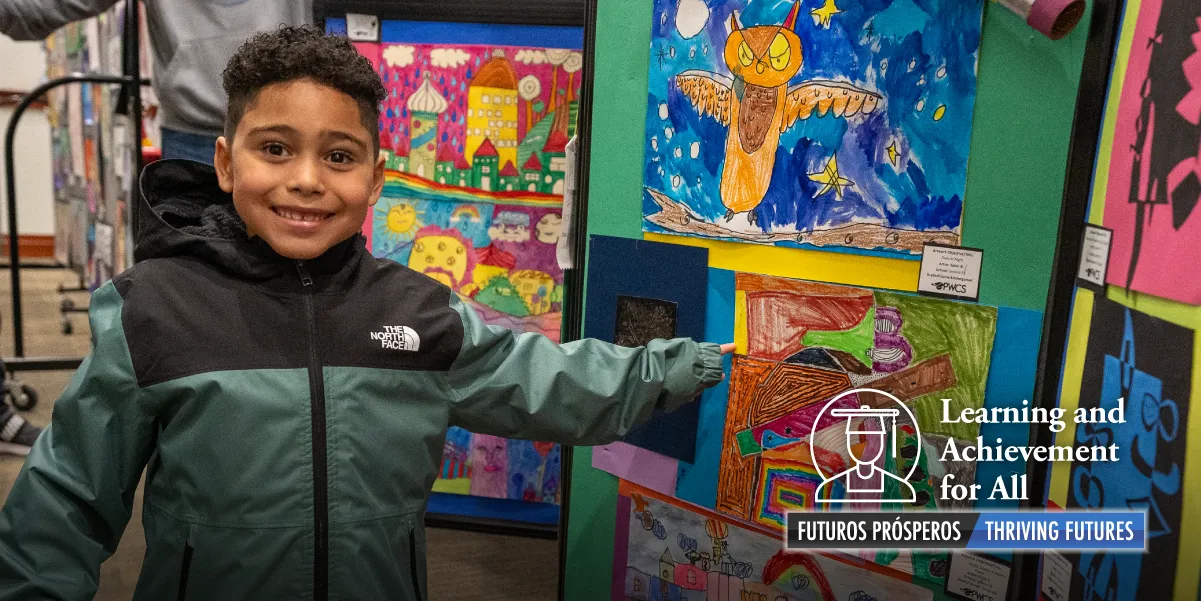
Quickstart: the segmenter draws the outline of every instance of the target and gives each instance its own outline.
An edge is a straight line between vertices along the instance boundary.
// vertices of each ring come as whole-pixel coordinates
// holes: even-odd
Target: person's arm
[[[98,15],[114,5],[117,0],[0,0],[0,32],[18,41],[41,40],[60,27],[68,23]]]
[[[578,445],[606,444],[620,438],[650,417],[655,409],[671,411],[692,400],[701,390],[722,380],[721,346],[684,338],[652,341],[644,347],[628,348],[589,338],[560,345],[537,333],[515,334],[505,328],[485,325],[472,309],[452,295],[451,304],[460,315],[465,330],[461,353],[446,375],[451,400],[451,423],[476,433]]]
[[[81,601],[92,599],[97,591],[101,563],[114,552],[130,518],[135,490],[155,441],[155,422],[139,403],[139,392],[121,322],[121,298],[110,282],[93,294],[90,311],[93,348],[54,407],[52,422],[37,439],[0,513],[0,601],[46,600]]]

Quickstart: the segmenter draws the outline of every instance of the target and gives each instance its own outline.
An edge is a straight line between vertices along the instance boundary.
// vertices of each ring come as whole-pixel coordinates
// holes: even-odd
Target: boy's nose
[[[296,192],[307,195],[320,193],[324,191],[321,175],[321,168],[318,160],[303,160],[298,162],[294,171],[290,187]]]

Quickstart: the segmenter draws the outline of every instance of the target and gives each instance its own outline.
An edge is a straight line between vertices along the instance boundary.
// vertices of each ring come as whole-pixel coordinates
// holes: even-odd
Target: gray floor
[[[428,533],[429,598],[433,601],[468,599],[488,599],[492,601],[534,601],[555,599],[557,584],[558,549],[555,541],[524,539],[447,530],[430,529]],[[22,293],[25,321],[25,348],[27,356],[83,356],[90,349],[86,315],[77,314],[72,317],[74,334],[62,335],[57,287],[60,283],[69,286],[77,282],[72,274],[64,270],[22,270]],[[100,591],[95,599],[105,601],[127,600],[131,597],[141,566],[145,548],[141,519],[141,490],[139,486],[133,517],[115,554],[102,566]],[[49,424],[54,399],[62,392],[72,374],[64,372],[30,372],[20,374],[20,379],[36,387],[43,401],[25,417],[36,425]],[[11,291],[9,270],[0,268],[0,356],[11,357],[13,342],[11,323]],[[5,499],[22,464],[22,458],[0,455],[0,497]],[[86,305],[87,294],[72,294],[76,302]]]

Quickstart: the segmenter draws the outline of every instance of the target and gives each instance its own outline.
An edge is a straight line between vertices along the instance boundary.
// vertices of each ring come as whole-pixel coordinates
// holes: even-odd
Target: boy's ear
[[[214,165],[220,188],[227,193],[231,193],[233,186],[232,161],[232,150],[226,137],[222,136],[217,138],[214,150]]]
[[[385,182],[385,168],[386,160],[383,154],[377,152],[377,160],[374,167],[372,196],[368,206],[374,206],[378,201],[382,194],[382,190]]]

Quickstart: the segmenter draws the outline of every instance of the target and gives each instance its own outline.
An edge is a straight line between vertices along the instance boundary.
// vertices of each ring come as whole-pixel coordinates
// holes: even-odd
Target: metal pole
[[[573,233],[573,268],[565,272],[564,320],[561,339],[564,343],[582,338],[587,240],[589,172],[594,82],[597,0],[588,0],[585,5],[583,62],[576,132],[578,143],[575,170],[575,195],[573,203],[573,222],[570,226]],[[561,460],[559,542],[558,601],[565,601],[568,558],[568,534],[570,522],[570,506],[572,479],[573,447],[564,444],[559,451]]]
[[[138,86],[138,79],[121,76],[73,74],[45,82],[26,95],[15,108],[6,129],[4,141],[9,254],[13,312],[12,320],[14,335],[14,355],[19,358],[24,356],[23,326],[20,283],[20,270],[14,153],[16,128],[22,115],[34,101],[55,87],[72,83],[104,83]]]
[[[1055,408],[1058,404],[1060,383],[1075,291],[1076,273],[1091,192],[1097,149],[1102,127],[1107,92],[1122,15],[1123,2],[1119,0],[1095,0],[1081,73],[1065,177],[1063,198],[1054,259],[1044,318],[1033,403],[1034,407]],[[1040,561],[1037,555],[1015,554],[1012,574],[1017,583],[1010,589],[1009,600],[1016,601],[1038,597],[1040,593]],[[1050,464],[1033,462],[1026,468],[1035,496],[1019,503],[1021,509],[1045,507],[1050,475]],[[1032,423],[1028,440],[1030,445],[1048,445],[1053,443],[1053,435],[1044,427]]]
[[[125,11],[125,22],[123,34],[122,74],[127,78],[126,91],[129,97],[130,108],[131,132],[133,138],[131,164],[128,186],[129,194],[126,206],[130,234],[135,241],[138,236],[140,191],[139,184],[142,162],[142,105],[140,87],[136,82],[140,77],[140,0],[127,0]]]

